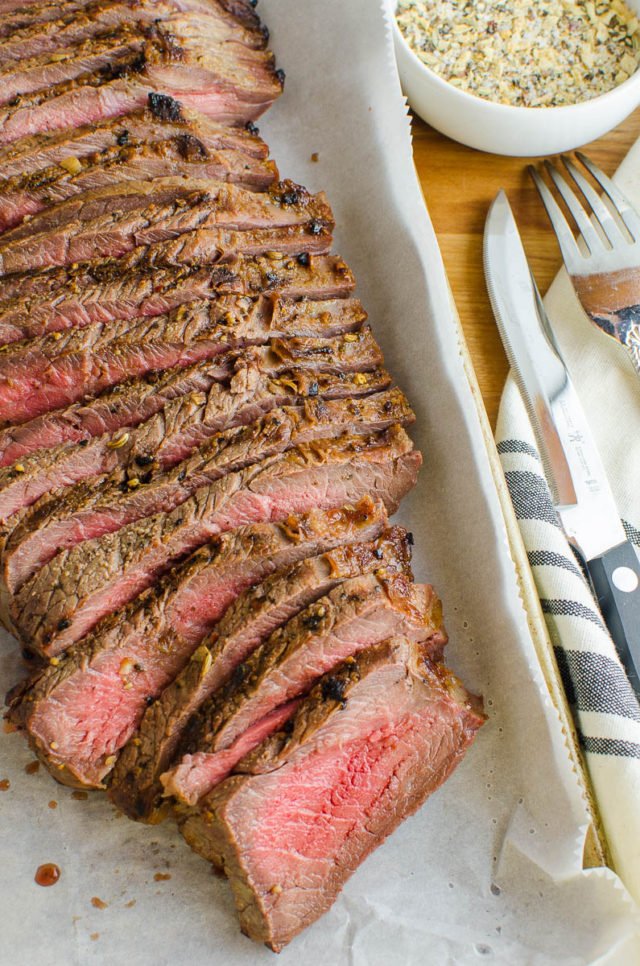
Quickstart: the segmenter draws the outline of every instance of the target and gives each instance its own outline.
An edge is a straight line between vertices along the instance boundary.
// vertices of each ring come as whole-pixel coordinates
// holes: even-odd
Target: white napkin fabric
[[[640,709],[604,624],[581,565],[560,528],[524,404],[511,374],[502,395],[496,434],[496,442],[570,706],[573,711],[590,778],[615,868],[636,901],[640,905]],[[640,381],[623,347],[592,325],[581,308],[564,268],[557,276],[545,299],[545,306],[602,457],[626,533],[640,557]],[[640,211],[640,144],[638,140],[614,178]]]

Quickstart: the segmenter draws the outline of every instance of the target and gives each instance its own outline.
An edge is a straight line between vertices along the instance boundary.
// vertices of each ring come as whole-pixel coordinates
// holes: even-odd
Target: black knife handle
[[[640,563],[631,542],[626,541],[586,563],[600,609],[636,696],[640,699]]]

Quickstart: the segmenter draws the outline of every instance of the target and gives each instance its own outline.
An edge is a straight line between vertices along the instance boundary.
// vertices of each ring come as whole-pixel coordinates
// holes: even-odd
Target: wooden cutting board
[[[508,367],[490,307],[484,283],[482,260],[482,237],[486,215],[491,201],[501,187],[506,190],[515,213],[529,260],[540,290],[545,292],[561,265],[560,253],[545,212],[526,169],[531,159],[513,158],[485,154],[455,143],[429,127],[418,118],[413,118],[414,158],[429,211],[441,249],[447,273],[492,429],[495,425],[500,397]],[[613,173],[640,134],[640,107],[616,129],[582,148],[608,175]]]

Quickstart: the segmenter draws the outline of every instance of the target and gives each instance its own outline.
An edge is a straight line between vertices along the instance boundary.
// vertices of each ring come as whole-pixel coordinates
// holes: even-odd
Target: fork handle
[[[640,700],[640,562],[630,541],[625,541],[586,563],[602,615],[610,633],[621,661],[636,695]]]

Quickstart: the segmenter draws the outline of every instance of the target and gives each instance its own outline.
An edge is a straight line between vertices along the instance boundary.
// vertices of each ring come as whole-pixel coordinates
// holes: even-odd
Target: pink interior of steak
[[[320,686],[299,707],[290,721],[289,736],[269,738],[237,765],[237,774],[217,787],[196,809],[184,813],[182,832],[195,850],[223,865],[233,887],[243,932],[278,949],[327,910],[351,873],[403,819],[412,813],[446,778],[461,759],[482,721],[474,700],[443,668],[407,654],[406,642],[386,642],[363,655],[362,679],[346,683],[344,666],[338,673],[344,685],[343,707],[331,695],[320,704]]]

